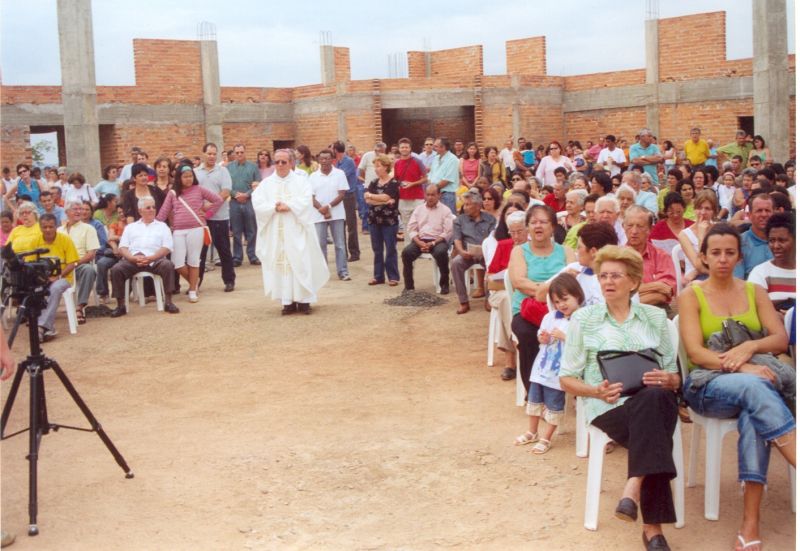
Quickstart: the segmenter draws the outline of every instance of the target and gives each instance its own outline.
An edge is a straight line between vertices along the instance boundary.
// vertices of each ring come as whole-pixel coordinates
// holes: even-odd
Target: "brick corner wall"
[[[426,78],[426,65],[425,60],[426,52],[420,51],[407,51],[408,77],[411,79],[422,78]]]
[[[506,41],[506,62],[507,68],[506,73],[509,75],[531,75],[546,76],[546,38],[542,36],[528,38]]]
[[[167,103],[194,104],[203,102],[200,51],[200,42],[195,40],[133,39],[136,86],[127,101],[134,103]]]
[[[712,12],[662,19],[658,21],[659,76],[660,82],[690,80],[700,78],[711,78],[724,75],[724,64],[726,60],[726,14],[722,11]]]
[[[334,82],[346,82],[351,80],[350,48],[345,47],[333,47],[334,55]]]
[[[459,48],[456,48],[431,52],[431,77],[461,78],[470,77],[477,75],[483,75],[483,49],[482,45],[476,45]]]

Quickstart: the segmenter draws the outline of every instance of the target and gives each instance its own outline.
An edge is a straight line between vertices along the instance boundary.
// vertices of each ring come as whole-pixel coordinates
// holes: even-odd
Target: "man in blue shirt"
[[[646,208],[651,211],[654,215],[658,213],[657,198],[657,194],[642,190],[642,175],[635,171],[631,170],[623,173],[622,178],[622,182],[627,184],[636,191],[635,204]]]
[[[429,175],[429,182],[436,185],[439,189],[441,193],[440,202],[449,207],[453,214],[456,214],[456,201],[455,192],[457,191],[459,183],[459,163],[458,159],[450,150],[450,141],[445,137],[440,137],[434,141],[434,149],[437,154],[432,163]]]
[[[639,141],[630,147],[629,153],[631,164],[642,167],[644,171],[650,175],[654,183],[658,181],[657,164],[663,161],[663,157],[657,144],[654,143],[654,139],[649,129],[642,129],[639,134]]]
[[[336,157],[334,164],[335,167],[341,169],[345,174],[350,190],[346,192],[343,202],[345,210],[345,221],[347,232],[347,243],[349,255],[348,262],[354,262],[360,260],[360,249],[358,239],[358,222],[356,214],[357,210],[357,192],[360,185],[355,164],[353,160],[345,154],[346,147],[344,143],[340,141],[336,141],[333,145],[334,152]]]
[[[734,271],[734,277],[746,279],[754,267],[773,258],[772,253],[769,248],[768,237],[766,231],[767,222],[774,211],[774,203],[770,194],[763,193],[749,197],[751,228],[741,235],[742,259],[737,265]]]
[[[234,146],[234,161],[227,164],[227,169],[230,175],[232,185],[230,207],[230,223],[233,240],[233,256],[234,266],[241,266],[243,260],[242,233],[247,241],[247,255],[252,265],[261,265],[256,255],[255,249],[257,226],[251,199],[252,190],[261,182],[260,172],[255,163],[246,160],[245,153],[245,147],[242,143]]]
[[[55,199],[49,190],[40,192],[40,200],[39,215],[48,214],[53,214],[56,218],[57,226],[61,226],[66,218],[66,214],[63,208],[55,204]]]

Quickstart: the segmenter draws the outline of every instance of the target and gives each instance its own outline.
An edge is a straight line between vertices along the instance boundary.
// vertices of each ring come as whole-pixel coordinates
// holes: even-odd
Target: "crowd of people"
[[[197,302],[204,273],[219,265],[226,293],[235,290],[236,269],[246,260],[262,268],[265,292],[282,303],[282,314],[308,313],[328,278],[327,245],[333,244],[336,274],[341,281],[353,281],[347,264],[360,261],[359,231],[369,234],[374,260],[369,286],[385,284],[415,291],[414,263],[425,254],[435,261],[438,293],[448,295],[452,281],[458,300],[457,315],[469,313],[473,299],[497,313],[496,345],[504,352],[503,380],[521,378],[527,394],[528,429],[514,441],[540,455],[549,452],[567,404],[566,392],[583,401],[586,419],[629,450],[628,474],[615,515],[634,522],[642,510],[644,544],[649,549],[669,549],[660,525],[676,521],[669,483],[675,474],[670,447],[682,404],[707,417],[739,417],[739,478],[745,486],[744,513],[735,548],[758,549],[758,517],[771,444],[794,466],[795,462],[794,380],[774,365],[785,363],[790,337],[783,327],[788,315],[794,340],[795,265],[794,162],[777,163],[762,137],[738,131],[731,143],[717,147],[693,127],[682,147],[642,129],[630,143],[607,134],[596,143],[552,142],[536,147],[524,138],[506,140],[502,149],[441,137],[425,139],[418,153],[405,137],[389,148],[382,142],[360,156],[352,145],[337,141],[315,154],[304,144],[292,150],[258,151],[256,162],[247,160],[245,144],[238,144],[219,159],[217,145],[207,142],[197,157],[160,157],[150,166],[147,153],[136,146],[127,165],[104,167],[102,180],[92,187],[81,173],[17,164],[15,178],[4,168],[0,238],[18,253],[44,246],[62,261],[62,273],[51,284],[49,304],[38,321],[43,340],[55,337],[54,317],[62,292],[74,285],[78,323],[86,323],[85,309],[93,291],[103,304],[115,299],[112,317],[125,315],[125,281],[143,270],[162,277],[167,313],[180,312],[174,301],[182,278],[188,285],[188,303]],[[607,350],[634,352],[653,351],[658,368],[646,372],[634,390],[604,376],[598,355]],[[680,377],[667,323],[676,315],[689,362],[685,381]],[[720,333],[728,335],[733,324],[748,336],[719,349]]]

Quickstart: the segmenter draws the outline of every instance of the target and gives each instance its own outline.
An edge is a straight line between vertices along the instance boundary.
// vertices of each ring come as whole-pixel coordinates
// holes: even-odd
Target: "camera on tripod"
[[[49,286],[51,277],[57,277],[61,272],[61,264],[60,259],[51,257],[44,257],[40,256],[51,251],[46,248],[40,248],[15,254],[9,242],[2,250],[3,268],[2,278],[3,282],[3,294],[19,299],[32,294],[43,293]],[[35,256],[35,260],[25,260],[31,256]]]

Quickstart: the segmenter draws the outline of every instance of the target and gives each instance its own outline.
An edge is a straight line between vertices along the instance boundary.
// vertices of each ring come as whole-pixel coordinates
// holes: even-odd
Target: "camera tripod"
[[[127,479],[133,478],[134,474],[68,378],[56,361],[45,356],[42,352],[37,322],[39,314],[46,300],[43,291],[22,298],[12,336],[12,340],[22,319],[27,319],[30,345],[30,355],[18,365],[0,420],[0,439],[5,440],[29,430],[29,450],[27,458],[29,462],[29,521],[28,536],[36,536],[39,532],[37,524],[38,504],[38,480],[37,473],[39,448],[42,437],[52,430],[57,431],[61,428],[91,432],[96,432],[123,471]],[[44,374],[48,369],[53,371],[90,424],[90,429],[52,423],[48,418],[44,382]],[[24,373],[28,374],[30,383],[29,426],[9,435],[5,436],[5,429]]]

